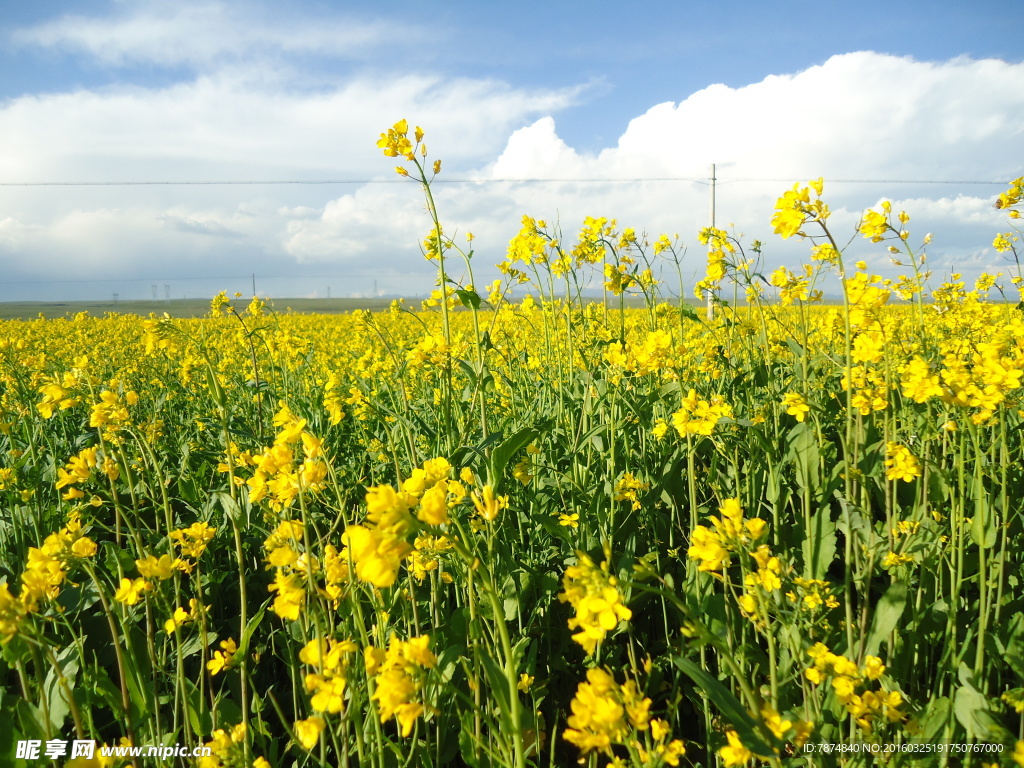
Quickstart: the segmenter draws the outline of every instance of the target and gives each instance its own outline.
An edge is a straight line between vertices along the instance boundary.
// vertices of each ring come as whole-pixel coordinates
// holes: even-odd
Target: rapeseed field
[[[679,239],[647,236],[589,217],[574,238],[527,216],[490,286],[474,284],[472,239],[450,240],[430,191],[441,162],[429,161],[422,131],[400,120],[377,144],[423,190],[431,221],[422,251],[438,270],[437,289],[423,306],[329,316],[276,313],[260,298],[214,297],[209,318],[190,320],[119,315],[0,322],[0,719],[0,758],[22,766],[48,762],[17,759],[18,743],[89,740],[105,745],[207,745],[210,754],[178,763],[203,766],[466,766],[1024,765],[1023,410],[1024,321],[1016,230],[996,235],[994,247],[1008,256],[1008,275],[931,280],[924,239],[911,237],[908,215],[886,206],[865,212],[858,230],[906,270],[895,282],[846,261],[829,225],[822,180],[784,192],[771,219],[777,235],[807,241],[808,263],[796,271],[762,265],[761,246],[711,227],[698,235],[707,273],[697,286],[683,286]],[[1024,187],[1018,178],[998,200],[1015,225]],[[78,767],[146,762],[97,754],[59,762]],[[698,312],[681,298],[687,290],[712,306]],[[830,280],[843,302],[822,304]]]

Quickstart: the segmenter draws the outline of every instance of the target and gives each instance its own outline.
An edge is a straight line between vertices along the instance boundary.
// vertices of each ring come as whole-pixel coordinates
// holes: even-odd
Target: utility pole
[[[710,167],[710,227],[714,228],[716,223],[716,167],[713,162]],[[714,292],[707,290],[706,295],[707,305],[706,316],[708,321],[713,320],[714,312],[712,297]]]
[[[256,290],[255,275],[253,272],[252,277],[252,292],[254,298],[256,295]]]

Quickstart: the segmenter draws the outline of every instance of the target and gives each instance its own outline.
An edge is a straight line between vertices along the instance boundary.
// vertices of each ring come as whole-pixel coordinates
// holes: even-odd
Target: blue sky
[[[851,229],[860,211],[886,197],[906,206],[922,235],[934,230],[933,265],[979,271],[1000,266],[988,244],[1004,223],[990,208],[999,185],[874,185],[851,182],[864,179],[1006,181],[1024,172],[1024,25],[1004,3],[905,2],[798,7],[791,3],[741,2],[367,3],[143,2],[0,2],[0,182],[372,179],[388,183],[312,186],[0,187],[0,300],[149,295],[154,283],[178,296],[244,289],[241,277],[256,272],[259,290],[278,296],[349,293],[430,291],[430,276],[416,245],[428,227],[416,189],[392,183],[391,166],[373,147],[377,134],[401,116],[424,126],[429,146],[451,178],[702,178],[711,162],[718,163],[720,225],[732,220],[749,238],[770,239],[771,202],[793,182],[824,174],[838,225]],[[560,222],[569,239],[584,215],[604,215],[651,234],[679,232],[694,273],[701,267],[696,231],[706,223],[707,187],[697,182],[446,185],[441,192],[442,214],[453,231],[473,230],[481,260],[498,262],[523,213]],[[800,247],[773,239],[768,264],[799,262]],[[884,255],[855,244],[880,272],[890,267]]]

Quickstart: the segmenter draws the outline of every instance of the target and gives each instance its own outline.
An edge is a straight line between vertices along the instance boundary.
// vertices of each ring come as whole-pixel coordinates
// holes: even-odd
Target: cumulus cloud
[[[381,171],[381,162],[374,138],[394,120],[411,113],[431,129],[431,143],[468,163],[485,158],[500,148],[509,129],[528,116],[563,108],[575,99],[575,90],[527,91],[493,81],[410,75],[396,78],[356,77],[330,92],[308,93],[254,87],[223,76],[210,76],[160,89],[129,87],[17,98],[0,107],[0,130],[8,139],[0,164],[0,172],[10,181],[188,179],[242,178],[255,179],[294,177],[364,178]]]
[[[689,243],[710,218],[708,179],[712,162],[716,164],[717,225],[733,222],[750,236],[768,240],[778,259],[796,259],[796,248],[771,237],[769,221],[775,198],[794,182],[824,176],[838,236],[849,236],[862,211],[886,197],[912,214],[915,231],[936,233],[936,263],[954,266],[957,252],[987,253],[990,267],[1001,263],[988,247],[992,232],[1006,221],[990,204],[1000,185],[906,183],[917,181],[1006,181],[1024,173],[1024,92],[1014,86],[1024,78],[1024,64],[962,58],[930,63],[869,52],[836,55],[822,64],[794,74],[773,76],[742,88],[712,85],[676,103],[659,104],[632,120],[616,145],[593,155],[578,155],[558,137],[553,121],[546,117],[512,134],[503,153],[485,170],[494,178],[609,179],[609,184],[543,184],[515,193],[534,215],[554,216],[574,225],[585,215],[617,216],[622,225],[655,232],[680,233]],[[613,182],[613,179],[676,178],[676,182]],[[858,250],[871,250],[858,241]]]
[[[1024,75],[1024,65],[994,60],[974,61],[962,58],[936,64],[867,52],[836,55],[824,63],[793,75],[770,76],[761,82],[737,89],[715,84],[672,106],[660,106],[633,120],[618,143],[618,154],[637,157],[662,156],[666,168],[685,174],[706,163],[717,162],[752,176],[801,176],[825,174],[856,178],[955,178],[1005,174],[1021,167],[1019,157],[1006,152],[1021,145],[1024,129],[1024,92],[1011,86]]]
[[[411,188],[400,216],[389,197],[400,180],[391,173],[393,165],[375,146],[376,136],[402,115],[414,116],[428,126],[431,149],[452,159],[447,168],[486,162],[500,151],[510,130],[537,115],[556,111],[575,101],[577,89],[528,90],[485,79],[444,79],[428,75],[350,77],[334,89],[315,93],[236,81],[230,73],[218,73],[163,88],[118,87],[15,98],[0,105],[0,133],[7,139],[0,160],[0,175],[6,183],[380,179],[379,194],[359,191],[357,208],[330,197],[337,185],[0,187],[0,208],[9,219],[0,230],[0,254],[11,271],[33,270],[44,253],[47,264],[75,276],[97,267],[105,253],[109,275],[167,275],[166,264],[216,273],[250,272],[252,253],[272,254],[277,266],[266,270],[278,275],[297,265],[342,261],[371,252],[377,260],[358,269],[379,270],[381,256],[407,258],[399,268],[408,271],[416,254],[415,216],[422,209]],[[247,205],[259,210],[258,221],[245,220],[240,213]],[[399,249],[396,233],[408,231],[414,235]],[[178,255],[193,253],[204,255],[192,265]]]
[[[271,187],[77,188],[29,192],[12,186],[0,189],[0,253],[19,274],[38,274],[38,263],[76,275],[102,269],[130,276],[151,276],[158,265],[203,274],[319,272],[334,268],[381,282],[380,290],[410,290],[400,275],[429,273],[418,247],[430,227],[417,186],[399,181],[373,142],[389,124],[403,115],[424,126],[432,156],[445,160],[441,180],[475,178],[475,183],[437,183],[434,193],[449,232],[476,234],[479,281],[502,256],[524,213],[559,223],[568,242],[586,215],[606,216],[650,235],[678,233],[691,247],[688,262],[696,273],[703,261],[695,236],[709,221],[709,167],[717,164],[716,221],[766,242],[771,265],[804,259],[807,248],[772,237],[769,223],[775,198],[794,182],[824,176],[837,234],[845,243],[862,211],[886,197],[911,214],[914,238],[934,231],[934,268],[989,268],[1001,264],[988,243],[1006,221],[991,205],[1000,185],[941,185],[901,183],[916,180],[1006,181],[1024,173],[1024,64],[962,58],[932,63],[862,51],[840,55],[801,72],[775,75],[737,89],[717,84],[636,115],[614,145],[595,153],[577,151],[558,135],[556,116],[582,98],[583,88],[538,90],[487,79],[349,74],[334,88],[309,90],[243,76],[225,67],[167,87],[122,86],[17,98],[0,105],[0,133],[6,137],[0,173],[8,181],[251,179],[374,179],[380,183],[341,187]],[[100,53],[106,32],[63,20],[22,33],[36,45],[70,43],[120,62],[141,55],[131,45],[148,33],[115,28],[110,53]],[[243,23],[236,40],[203,42],[179,54],[199,63],[258,48],[269,27]],[[186,36],[209,15],[232,13],[227,5],[186,7],[171,18],[171,27]],[[884,249],[855,238],[853,250],[882,268],[888,264]],[[291,46],[296,27],[273,38],[279,51]],[[146,15],[127,10],[122,24],[141,24]],[[372,40],[373,29],[352,32]]]

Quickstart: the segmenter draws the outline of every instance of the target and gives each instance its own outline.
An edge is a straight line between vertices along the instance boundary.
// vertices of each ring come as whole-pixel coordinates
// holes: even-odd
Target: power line
[[[79,181],[7,182],[0,182],[0,187],[82,187],[123,186],[247,186],[314,185],[359,185],[407,183],[410,179],[397,178],[393,179],[270,180],[235,180]],[[520,179],[502,178],[436,178],[430,183],[461,184],[486,184],[501,183],[520,184],[543,183],[631,183],[654,182],[686,182],[707,185],[708,179],[683,177],[634,177],[630,178],[524,178]],[[885,179],[827,179],[827,183],[874,184],[961,185],[1004,185],[1010,182],[1003,180]],[[719,179],[719,183],[729,184],[740,183],[793,183],[793,178],[738,178],[734,179]]]
[[[90,181],[70,182],[66,181],[52,182],[0,182],[0,186],[11,187],[80,186],[215,186],[219,185],[248,186],[271,185],[344,185],[391,184],[408,183],[409,179],[398,178],[394,179],[300,180],[202,180],[180,181]],[[643,178],[544,178],[510,179],[495,178],[479,179],[434,179],[431,183],[462,183],[473,184],[496,183],[633,183],[650,181],[659,182],[687,182],[706,183],[705,180],[688,178],[668,177],[647,177]]]
[[[932,185],[1006,185],[1010,181],[972,180],[908,180],[886,179],[837,179],[825,178],[825,184],[844,183],[871,184],[909,184]],[[781,183],[792,184],[794,179],[748,178],[739,178],[737,179],[728,179],[720,183],[741,183],[760,182]]]

